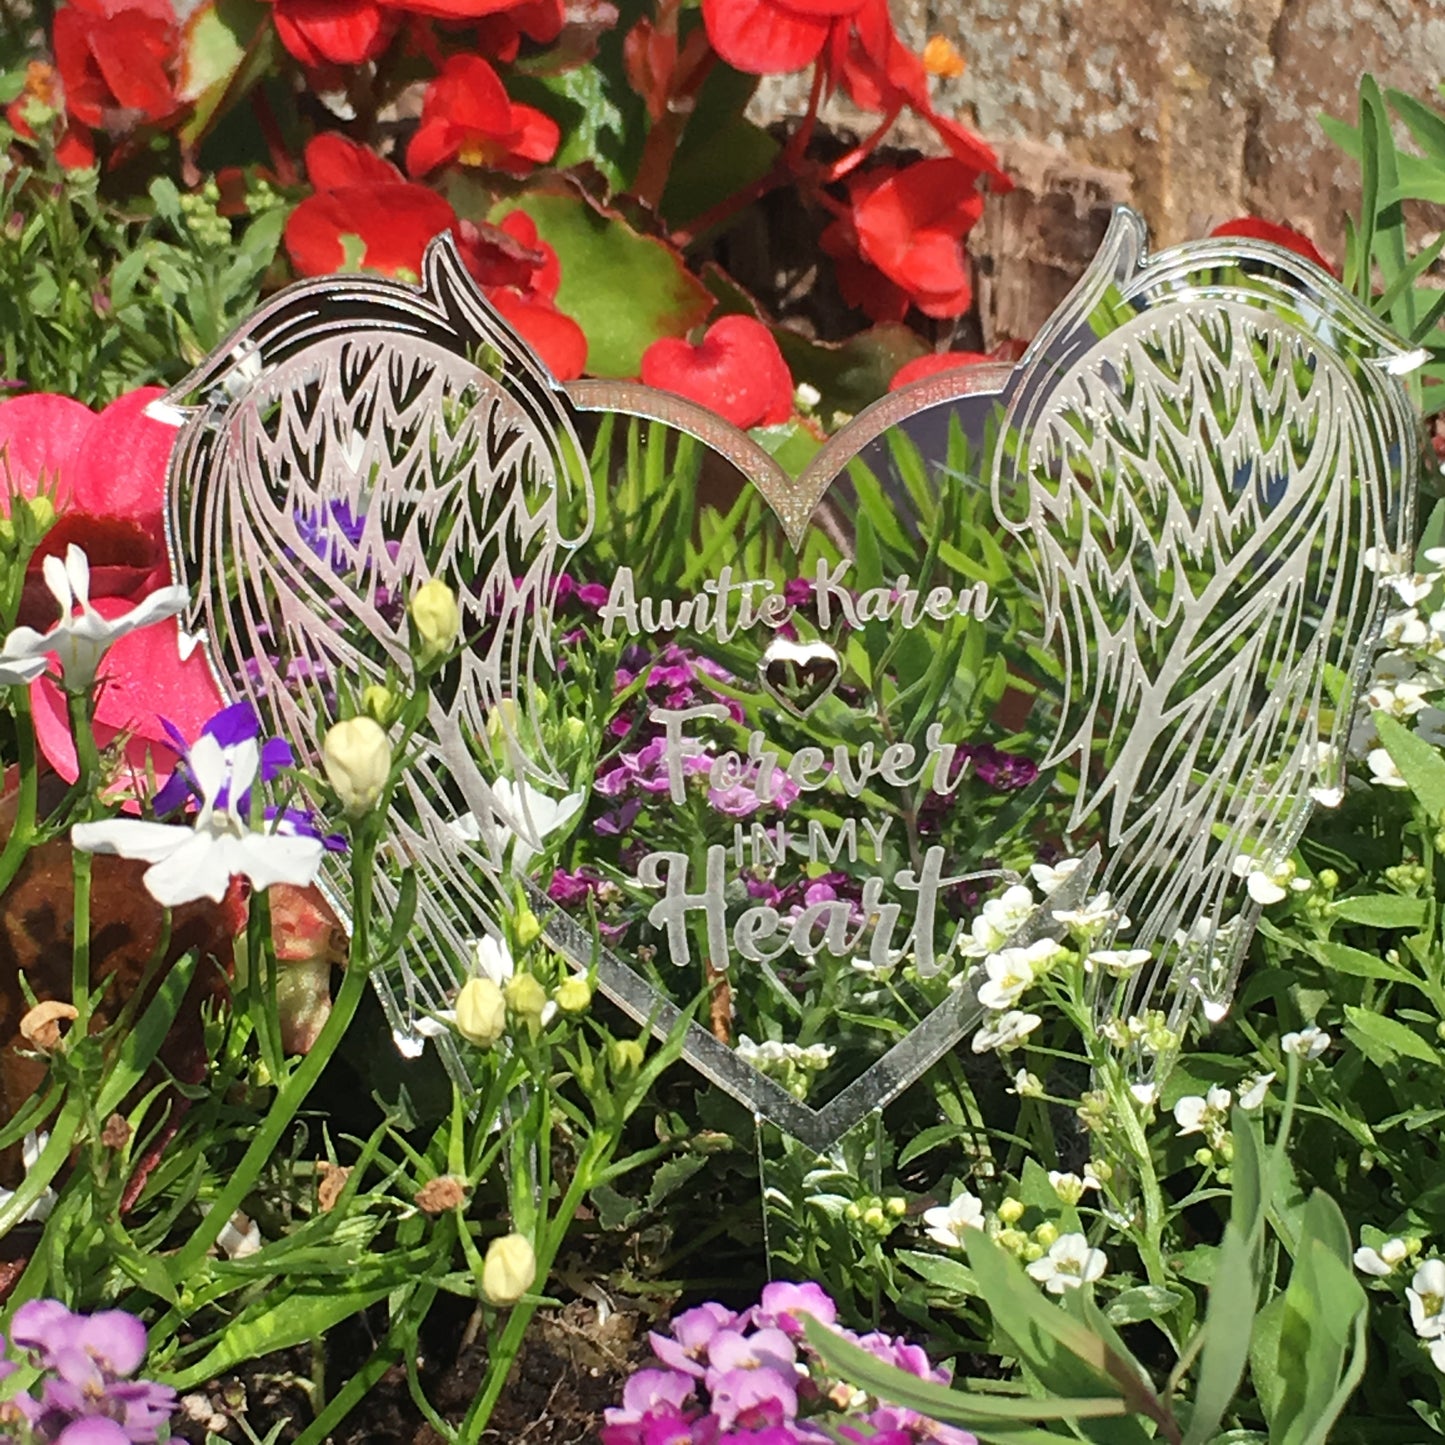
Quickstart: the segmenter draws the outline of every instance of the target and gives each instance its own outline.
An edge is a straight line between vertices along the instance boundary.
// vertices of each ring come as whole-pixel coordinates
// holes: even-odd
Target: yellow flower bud
[[[998,1218],[1006,1225],[1016,1224],[1023,1216],[1026,1208],[1018,1198],[1007,1197],[998,1206]]]
[[[390,723],[398,709],[399,699],[392,690],[380,684],[371,684],[364,689],[361,695],[361,705],[364,713],[383,725]]]
[[[482,1048],[490,1048],[504,1035],[506,1027],[506,1001],[500,987],[492,979],[477,977],[469,979],[462,987],[456,1001],[456,1028],[463,1038]]]
[[[527,973],[516,973],[505,985],[505,1002],[516,1017],[530,1028],[534,1029],[540,1025],[549,1000],[544,987],[536,977]]]
[[[514,924],[514,937],[519,948],[526,948],[540,937],[542,930],[541,924],[532,910],[524,906],[516,918]]]
[[[554,992],[553,999],[560,1011],[565,1014],[579,1014],[586,1010],[590,1004],[592,992],[587,980],[579,975],[574,975],[564,980]]]
[[[484,1258],[480,1286],[484,1300],[495,1306],[512,1305],[531,1289],[536,1277],[536,1259],[532,1245],[525,1236],[514,1233],[491,1240]]]
[[[415,639],[419,644],[420,661],[425,665],[448,653],[456,644],[461,630],[461,617],[456,595],[446,583],[438,579],[432,579],[421,586],[413,596],[409,610]]]
[[[371,717],[357,716],[335,724],[327,733],[323,742],[322,759],[326,775],[348,815],[359,816],[374,807],[383,793],[390,773],[392,757],[389,739],[379,724]]]
[[[614,1040],[610,1046],[610,1064],[615,1075],[624,1076],[634,1072],[642,1067],[645,1056],[642,1044],[635,1040]]]
[[[45,530],[52,526],[56,518],[56,511],[52,500],[48,495],[40,494],[28,499],[26,505],[37,529]]]
[[[1058,1226],[1049,1221],[1045,1221],[1036,1227],[1033,1233],[1035,1242],[1046,1248],[1055,1243],[1059,1236]]]

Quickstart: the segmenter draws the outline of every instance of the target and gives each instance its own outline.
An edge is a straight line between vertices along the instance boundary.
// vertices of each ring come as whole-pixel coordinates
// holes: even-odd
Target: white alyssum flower
[[[1036,1098],[1044,1096],[1044,1087],[1042,1081],[1026,1068],[1020,1067],[1015,1074],[1013,1086],[1005,1091],[1022,1098]]]
[[[1371,772],[1371,784],[1396,789],[1408,788],[1408,783],[1398,769],[1393,759],[1384,747],[1375,747],[1368,752],[1366,760]]]
[[[1252,1111],[1262,1105],[1270,1086],[1277,1076],[1273,1071],[1256,1076],[1248,1077],[1241,1081],[1238,1101],[1240,1108],[1246,1111]]]
[[[1098,1179],[1086,1168],[1082,1176],[1072,1172],[1049,1171],[1048,1175],[1049,1183],[1061,1201],[1067,1205],[1076,1205],[1087,1190],[1098,1190],[1100,1186]]]
[[[1026,885],[1016,884],[1009,887],[999,898],[987,900],[959,946],[960,953],[967,957],[984,958],[1004,947],[1010,938],[1027,919],[1036,905],[1031,891]]]
[[[1392,685],[1378,684],[1366,694],[1366,703],[1372,710],[1384,712],[1398,719],[1405,719],[1420,711],[1426,704],[1426,695],[1435,689],[1432,683],[1418,681],[1402,681]]]
[[[1250,898],[1261,906],[1281,902],[1292,891],[1300,892],[1308,891],[1311,886],[1310,880],[1296,877],[1296,866],[1291,858],[1272,865],[1263,863],[1246,854],[1240,854],[1233,860],[1232,869],[1235,876],[1245,879]]]
[[[964,1247],[964,1230],[984,1228],[984,1207],[980,1198],[965,1190],[954,1198],[947,1207],[933,1207],[924,1212],[923,1219],[929,1237],[946,1248],[957,1249]]]
[[[1420,1338],[1433,1341],[1445,1337],[1445,1282],[1445,1262],[1437,1257],[1423,1263],[1416,1271],[1406,1292],[1413,1327]]]
[[[1158,1084],[1152,1081],[1137,1083],[1130,1085],[1130,1094],[1142,1108],[1149,1109],[1158,1102],[1160,1092]]]
[[[25,1135],[22,1144],[22,1162],[26,1176],[32,1171],[49,1142],[49,1133],[32,1130]],[[43,1222],[48,1219],[55,1206],[58,1197],[53,1188],[47,1187],[29,1207],[18,1222]],[[0,1210],[4,1209],[18,1192],[0,1187]]]
[[[984,966],[989,978],[978,989],[978,1000],[984,1007],[994,1010],[1006,1010],[1016,1003],[1026,989],[1052,965],[1064,951],[1055,940],[1041,939],[1024,947],[1006,948],[987,957]]]
[[[1050,896],[1077,871],[1083,860],[1076,858],[1069,858],[1052,865],[1036,863],[1031,866],[1029,871],[1040,891],[1046,897]]]
[[[1106,891],[1089,900],[1079,909],[1054,911],[1053,918],[1066,927],[1076,936],[1087,941],[1107,929],[1120,932],[1130,928],[1130,920],[1120,914],[1119,910],[1113,906],[1110,893]]]
[[[1085,1236],[1079,1232],[1060,1235],[1050,1247],[1046,1255],[1026,1266],[1030,1277],[1042,1284],[1049,1293],[1059,1295],[1101,1278],[1107,1268],[1107,1256],[1100,1250],[1090,1247]]]
[[[188,594],[184,587],[168,586],[151,593],[135,607],[117,617],[106,620],[95,609],[89,598],[90,568],[86,553],[73,543],[68,546],[64,561],[54,555],[45,557],[41,566],[45,582],[60,609],[60,620],[44,635],[29,627],[14,628],[0,650],[0,669],[14,677],[23,674],[38,660],[41,666],[30,673],[29,680],[44,670],[48,653],[57,654],[66,690],[75,693],[86,691],[93,683],[103,655],[119,639],[140,628],[180,613],[187,606]]]
[[[123,817],[73,826],[72,843],[80,851],[112,854],[151,863],[143,878],[147,891],[164,907],[173,907],[205,897],[220,903],[233,876],[244,876],[260,891],[280,881],[304,887],[314,882],[324,854],[322,840],[288,831],[253,831],[239,812],[238,801],[251,787],[259,768],[259,747],[254,738],[228,748],[204,733],[189,750],[189,765],[203,802],[191,827]],[[228,796],[223,808],[216,805],[223,792]]]
[[[1403,1239],[1396,1237],[1383,1242],[1377,1249],[1363,1245],[1354,1252],[1353,1262],[1358,1271],[1373,1277],[1384,1277],[1392,1274],[1396,1266],[1408,1257],[1408,1247]]]
[[[1097,966],[1113,978],[1126,978],[1132,974],[1153,956],[1148,949],[1127,949],[1123,950],[1093,950],[1086,955],[1084,966],[1086,972],[1091,974]]]
[[[1039,1015],[1018,1010],[1011,1010],[1002,1014],[992,1016],[985,1025],[978,1030],[972,1042],[972,1051],[978,1054],[999,1050],[1007,1051],[1020,1042],[1043,1022]]]
[[[1295,1054],[1306,1061],[1318,1059],[1331,1045],[1332,1039],[1330,1034],[1316,1026],[1311,1025],[1300,1031],[1287,1033],[1281,1037],[1281,1047],[1287,1053]]]
[[[1207,1096],[1186,1096],[1179,1099],[1173,1109],[1179,1137],[1200,1133],[1212,1140],[1221,1136],[1228,1126],[1229,1113],[1233,1098],[1230,1090],[1220,1087],[1209,1088]]]

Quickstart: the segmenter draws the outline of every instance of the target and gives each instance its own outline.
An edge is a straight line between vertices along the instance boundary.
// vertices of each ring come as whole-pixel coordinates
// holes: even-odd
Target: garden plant
[[[939,36],[917,55],[898,40],[884,0],[522,0],[70,0],[4,10],[0,274],[0,824],[0,1439],[47,1442],[549,1438],[568,1329],[604,1341],[593,1389],[563,1423],[608,1445],[822,1442],[1413,1442],[1445,1436],[1445,915],[1445,312],[1440,239],[1413,242],[1417,204],[1445,204],[1445,105],[1361,82],[1358,114],[1320,122],[1360,170],[1364,205],[1337,236],[1342,288],[1397,338],[1420,448],[1418,526],[1365,562],[1392,598],[1366,688],[1293,856],[1236,880],[1260,915],[1231,1001],[1188,1013],[1135,986],[1151,964],[1083,863],[1040,844],[1085,781],[1050,767],[1032,699],[1055,681],[1012,556],[982,519],[969,438],[951,433],[938,476],[904,437],[850,464],[830,520],[800,541],[682,427],[599,405],[551,506],[590,545],[528,604],[557,623],[549,669],[477,716],[470,755],[503,756],[500,908],[409,1019],[395,1005],[440,888],[400,843],[433,779],[435,708],[485,648],[483,561],[395,594],[367,573],[365,517],[324,502],[277,564],[329,575],[375,607],[367,667],[318,669],[268,622],[241,663],[326,699],[316,757],[304,757],[213,663],[222,640],[198,628],[167,494],[180,388],[199,375],[222,401],[258,381],[240,326],[287,283],[361,272],[415,285],[446,254],[559,383],[655,387],[724,419],[796,477],[864,409],[899,388],[1013,362],[1031,338],[980,355],[966,237],[1012,182],[991,147],[933,101],[964,58]],[[939,896],[939,957],[881,943],[865,863],[841,852],[780,885],[755,839],[821,802],[758,752],[757,662],[720,621],[706,646],[642,607],[656,578],[700,599],[722,561],[751,576],[786,568],[790,657],[826,640],[864,687],[787,700],[792,741],[836,781],[859,742],[837,708],[872,705],[880,739],[929,757],[934,796],[888,812],[862,777],[849,795],[902,858],[986,861]],[[662,855],[697,869],[747,836],[754,852],[733,910],[845,920],[864,942],[809,970],[668,969],[668,921],[626,877]],[[983,1016],[967,1040],[820,1152],[686,1067],[689,1019],[799,1102],[826,1097],[932,1010],[971,987]],[[809,235],[805,258],[741,277],[744,231],[782,210]],[[604,946],[633,958],[661,1002],[637,1018],[605,996],[596,960]],[[805,112],[774,128],[748,118],[761,76],[806,74]],[[1281,218],[1240,218],[1219,234],[1280,245],[1326,273],[1329,261]],[[899,620],[926,576],[949,594],[928,647]],[[820,106],[840,91],[873,124],[856,137],[820,125]],[[843,560],[856,566],[876,613],[827,584]],[[924,155],[890,144],[905,113],[929,136]],[[720,783],[714,760],[733,747],[759,766]],[[446,408],[419,453],[465,429]],[[527,747],[564,783],[537,787]]]

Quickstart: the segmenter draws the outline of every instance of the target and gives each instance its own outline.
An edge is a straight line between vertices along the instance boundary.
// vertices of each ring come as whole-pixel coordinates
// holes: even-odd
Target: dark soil
[[[506,1388],[482,1440],[513,1445],[577,1445],[596,1440],[606,1406],[619,1404],[625,1378],[651,1358],[646,1336],[651,1319],[628,1305],[613,1310],[581,1299],[536,1315]],[[185,1397],[173,1438],[204,1445],[208,1431],[227,1441],[246,1441],[246,1427],[262,1440],[279,1425],[278,1445],[294,1440],[313,1416],[310,1398],[310,1362],[306,1351],[292,1350],[251,1362],[245,1369]],[[419,1375],[434,1410],[450,1423],[459,1423],[482,1384],[487,1357],[481,1344],[457,1351],[466,1323],[465,1310],[437,1308],[427,1322]],[[333,1445],[440,1445],[441,1437],[422,1417],[410,1395],[403,1367],[390,1371],[331,1438]],[[332,1340],[326,1371],[334,1388],[370,1351],[365,1324],[356,1321]]]

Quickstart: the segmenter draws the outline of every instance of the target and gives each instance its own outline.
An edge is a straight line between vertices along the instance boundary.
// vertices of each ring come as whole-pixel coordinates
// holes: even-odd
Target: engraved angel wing
[[[1041,644],[1062,660],[1062,699],[1049,763],[1062,766],[1075,789],[1069,827],[1101,837],[1107,862],[1102,881],[1134,923],[1129,944],[1154,950],[1156,964],[1101,1007],[1127,1010],[1168,983],[1181,1009],[1197,994],[1215,1018],[1225,1008],[1254,919],[1235,860],[1275,870],[1291,853],[1315,795],[1337,792],[1354,696],[1379,630],[1385,587],[1366,557],[1399,550],[1409,531],[1416,425],[1397,377],[1403,349],[1328,277],[1274,247],[1202,242],[1144,260],[1142,223],[1122,213],[1092,271],[1025,358],[1013,388],[992,475],[994,510],[1031,562],[1044,621]]]
[[[406,602],[420,582],[436,576],[453,586],[463,611],[463,653],[435,683],[421,752],[392,811],[389,847],[419,872],[417,941],[378,986],[400,1043],[420,1049],[417,1018],[441,1007],[497,907],[505,828],[525,838],[532,828],[492,787],[500,771],[560,785],[530,705],[551,666],[552,601],[562,558],[588,535],[592,514],[590,477],[567,412],[548,373],[483,303],[446,238],[428,249],[422,289],[359,276],[303,283],[281,294],[167,400],[191,409],[171,465],[171,527],[179,571],[196,586],[213,669],[225,692],[246,699],[314,767],[340,696],[385,681],[389,664],[409,676]],[[345,868],[337,862],[328,878],[334,906],[342,903]],[[381,907],[395,905],[395,883],[378,878]]]

